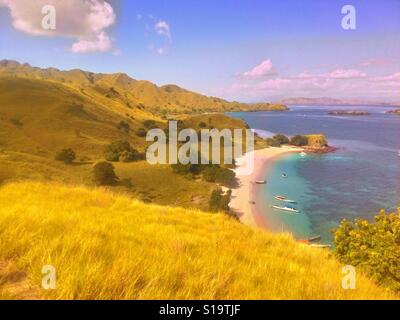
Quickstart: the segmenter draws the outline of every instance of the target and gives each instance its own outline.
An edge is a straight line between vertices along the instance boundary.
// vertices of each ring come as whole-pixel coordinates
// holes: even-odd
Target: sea
[[[268,137],[280,132],[289,136],[302,134],[325,133],[330,145],[338,148],[336,152],[325,154],[308,154],[305,158],[297,154],[283,155],[264,176],[268,183],[260,192],[260,199],[256,205],[274,232],[290,232],[298,239],[306,239],[312,236],[320,235],[323,242],[332,243],[334,230],[343,219],[353,220],[361,217],[370,221],[383,209],[393,213],[400,205],[400,116],[385,113],[396,108],[380,106],[290,106],[290,112],[245,112],[229,113],[231,116],[245,120],[261,137]],[[291,214],[271,209],[272,204],[283,205],[274,199],[274,195],[283,195],[292,200],[298,201],[293,206],[300,210],[300,214]],[[327,113],[334,110],[352,110],[370,112],[365,116],[332,116]],[[284,172],[288,178],[281,177]]]

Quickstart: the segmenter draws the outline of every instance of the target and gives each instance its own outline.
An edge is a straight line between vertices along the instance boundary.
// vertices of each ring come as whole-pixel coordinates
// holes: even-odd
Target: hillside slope
[[[147,205],[109,192],[103,189],[92,190],[82,187],[66,187],[61,185],[33,183],[21,183],[3,186],[0,191],[0,298],[73,299],[383,299],[395,297],[358,273],[356,290],[342,290],[341,285],[341,266],[329,256],[328,252],[303,246],[294,242],[289,235],[275,235],[251,229],[222,214],[211,214],[174,208]],[[54,265],[57,273],[57,289],[47,291],[40,289],[43,265]]]
[[[148,81],[134,80],[124,73],[108,74],[99,74],[83,71],[78,69],[66,71],[62,71],[52,68],[43,69],[32,67],[28,64],[21,64],[15,61],[3,60],[0,63],[0,77],[26,78],[40,80],[45,80],[55,82],[72,87],[93,98],[98,97],[99,94],[106,98],[127,106],[132,109],[144,110],[158,116],[165,116],[169,114],[186,114],[210,112],[243,111],[268,110],[275,111],[284,111],[288,108],[283,105],[275,105],[266,103],[252,104],[247,104],[236,102],[231,102],[215,97],[208,97],[179,87],[175,85],[167,85],[159,87]]]

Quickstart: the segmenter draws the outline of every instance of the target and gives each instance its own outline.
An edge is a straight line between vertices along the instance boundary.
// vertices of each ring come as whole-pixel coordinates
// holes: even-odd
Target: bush
[[[206,181],[211,182],[215,182],[220,183],[227,186],[234,186],[236,182],[236,176],[235,172],[227,168],[220,167],[219,165],[211,165],[206,167],[203,171],[203,177]]]
[[[108,161],[115,162],[121,161],[126,162],[137,161],[141,159],[141,156],[139,152],[131,147],[128,141],[117,141],[112,143],[106,147],[104,155],[106,160]]]
[[[136,133],[137,136],[139,137],[143,137],[143,138],[147,136],[147,131],[143,128],[139,128]]]
[[[382,285],[386,286],[396,291],[400,292],[400,270],[399,266],[400,256],[400,211],[396,214],[386,214],[383,210],[375,218],[375,224],[363,219],[357,219],[353,222],[343,220],[340,225],[335,231],[334,235],[335,253],[338,258],[342,263],[358,267],[365,271]]]
[[[268,146],[273,147],[281,147],[281,144],[279,142],[272,138],[268,138],[265,140]]]
[[[290,144],[295,146],[299,146],[299,147],[308,145],[308,138],[305,136],[299,135],[295,135],[297,136],[292,137],[290,141]]]
[[[218,189],[213,190],[209,201],[209,210],[212,212],[218,212],[222,211],[228,213],[230,212],[229,204],[231,200],[232,191],[230,189],[225,195],[221,188],[216,188]]]
[[[189,175],[191,176],[196,175],[200,173],[202,169],[200,164],[186,164],[186,165],[178,163],[178,164],[171,165],[172,168],[175,173],[183,175]]]
[[[151,129],[157,128],[156,122],[153,120],[145,120],[143,123],[143,124],[146,128]]]
[[[11,118],[10,121],[13,125],[20,127],[24,126],[23,125],[23,124],[20,120],[15,118]]]
[[[118,129],[125,132],[125,133],[129,133],[130,129],[130,127],[129,123],[125,122],[126,121],[121,121],[117,126]]]
[[[64,149],[57,152],[55,156],[55,160],[64,162],[66,164],[70,164],[76,159],[76,155],[74,151],[73,150],[69,148],[70,149]]]
[[[273,137],[273,139],[280,145],[288,144],[289,142],[289,138],[286,136],[282,134],[278,134]]]
[[[119,180],[115,173],[114,168],[114,167],[111,163],[107,162],[98,162],[93,168],[94,181],[96,185],[110,186],[115,185],[118,181]]]

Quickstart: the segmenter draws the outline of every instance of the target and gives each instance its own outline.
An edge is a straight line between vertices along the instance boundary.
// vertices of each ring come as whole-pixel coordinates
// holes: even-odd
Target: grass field
[[[61,299],[384,299],[396,297],[386,290],[378,287],[358,273],[356,290],[344,290],[341,286],[342,277],[341,267],[330,255],[328,251],[306,247],[294,242],[288,234],[274,235],[249,228],[222,214],[213,214],[176,208],[147,205],[123,196],[114,194],[104,189],[89,189],[85,187],[69,187],[57,184],[27,183],[17,183],[3,186],[0,191],[0,298]],[[57,290],[43,290],[40,285],[42,278],[41,270],[43,265],[54,265],[57,273]]]

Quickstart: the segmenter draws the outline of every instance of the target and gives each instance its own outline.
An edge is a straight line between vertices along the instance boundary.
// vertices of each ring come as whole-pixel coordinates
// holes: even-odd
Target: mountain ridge
[[[159,116],[164,116],[167,114],[186,114],[216,112],[243,111],[288,111],[287,107],[283,105],[266,103],[258,103],[250,104],[238,102],[232,102],[216,97],[208,96],[191,91],[173,84],[159,86],[147,80],[137,80],[122,72],[109,74],[101,73],[97,73],[76,69],[63,71],[56,68],[43,68],[33,67],[27,63],[23,64],[13,60],[2,60],[0,63],[0,77],[8,77],[27,78],[39,80],[53,81],[76,88],[80,90],[90,89],[94,89],[111,96],[118,98],[128,105],[139,107],[147,110]]]

